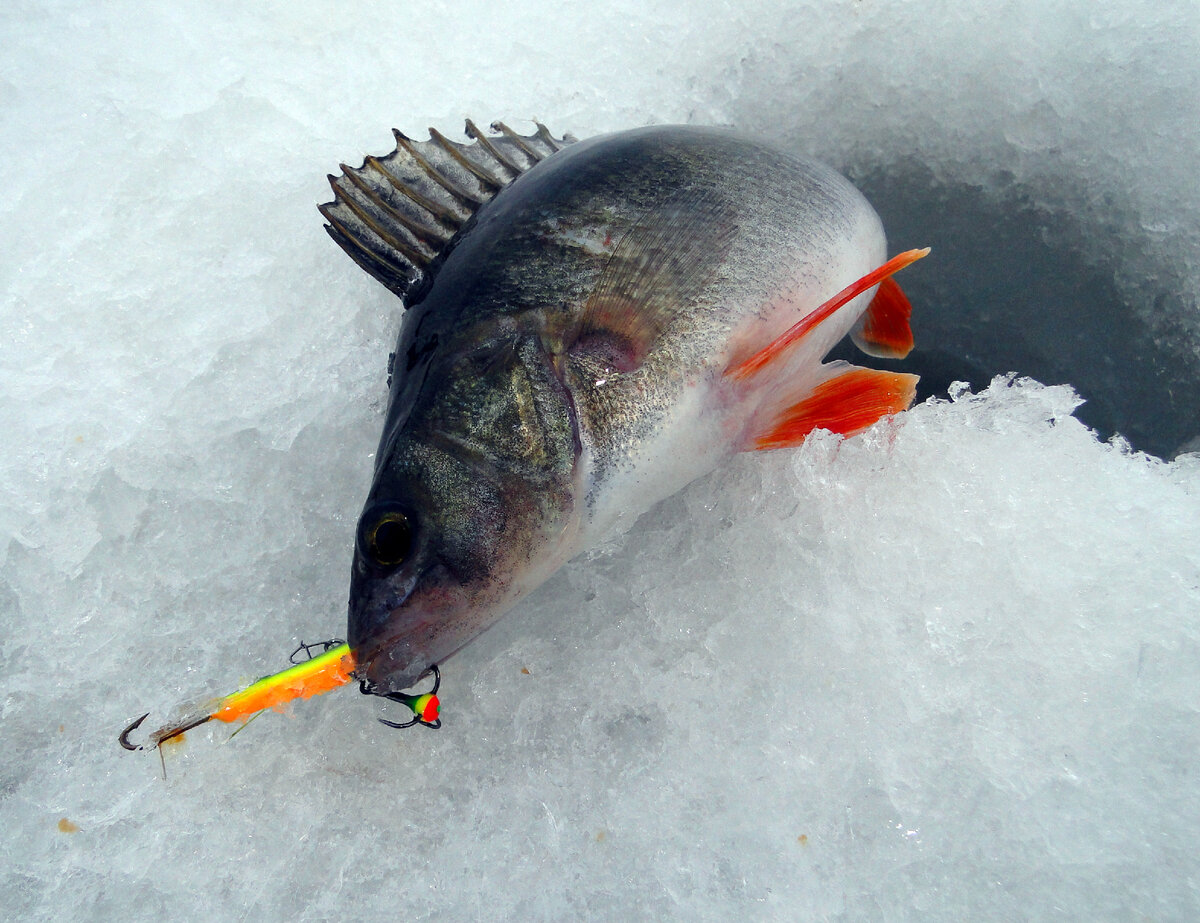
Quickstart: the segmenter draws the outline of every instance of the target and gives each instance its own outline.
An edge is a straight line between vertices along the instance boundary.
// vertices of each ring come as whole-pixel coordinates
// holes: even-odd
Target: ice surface
[[[1198,7],[1191,3],[879,3],[846,3],[278,5],[10,4],[0,24],[0,127],[6,256],[0,263],[0,619],[0,765],[4,914],[15,919],[1047,919],[1194,919],[1200,913],[1196,765],[1200,752],[1200,459],[1163,461],[1097,438],[1073,416],[1075,386],[1112,428],[1165,457],[1197,432]],[[342,692],[257,721],[226,744],[227,729],[200,729],[168,754],[166,783],[153,756],[119,751],[115,733],[144,709],[156,715],[278,668],[292,644],[342,633],[351,538],[381,420],[385,362],[398,322],[392,298],[329,243],[313,205],[329,197],[323,173],[391,147],[387,128],[457,130],[462,117],[540,118],[579,136],[652,122],[734,123],[846,168],[880,206],[896,249],[931,243],[938,249],[906,278],[929,370],[976,383],[855,440],[815,437],[802,450],[742,458],[658,507],[617,547],[572,563],[494,630],[445,666],[443,731],[395,733],[376,723],[377,702]],[[1001,378],[1009,368],[1053,383]]]

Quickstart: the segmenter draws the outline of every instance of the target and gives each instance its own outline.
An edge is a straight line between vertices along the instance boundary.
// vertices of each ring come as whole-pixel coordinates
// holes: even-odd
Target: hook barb
[[[139,727],[149,715],[149,711],[138,718],[125,728],[119,737],[119,743],[125,750],[134,751],[145,749],[143,746],[130,743],[128,739],[128,735]]]
[[[164,726],[150,735],[148,744],[134,744],[129,739],[129,735],[139,727],[150,714],[146,713],[138,718],[125,728],[119,736],[118,741],[123,748],[130,751],[135,751],[160,748],[163,743],[176,737],[210,720],[212,716],[208,715],[189,718],[172,725]]]

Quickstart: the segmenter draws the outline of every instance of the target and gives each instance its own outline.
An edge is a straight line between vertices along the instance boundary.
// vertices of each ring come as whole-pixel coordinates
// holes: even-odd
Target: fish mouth
[[[422,662],[414,644],[423,620],[414,617],[416,608],[411,605],[414,581],[406,581],[407,586],[367,579],[360,583],[353,581],[348,620],[348,642],[355,656],[355,677],[362,682],[364,691],[383,693],[398,692],[413,684],[428,665]]]
[[[435,664],[414,659],[410,652],[406,651],[407,645],[386,640],[370,642],[355,649],[357,666],[354,676],[361,682],[364,693],[385,695],[403,691],[415,685]]]
[[[369,610],[350,620],[349,642],[356,659],[355,677],[361,681],[365,692],[385,694],[402,691],[414,685],[434,662],[426,644],[421,644],[422,638],[427,642],[432,633],[432,625],[423,619],[414,619],[411,607],[403,607]]]
[[[462,642],[456,628],[470,623],[470,608],[460,590],[448,585],[439,567],[423,569],[420,577],[398,584],[384,580],[364,582],[352,592],[347,638],[356,659],[356,676],[368,692],[384,694],[404,691],[415,685],[426,673],[460,647]]]

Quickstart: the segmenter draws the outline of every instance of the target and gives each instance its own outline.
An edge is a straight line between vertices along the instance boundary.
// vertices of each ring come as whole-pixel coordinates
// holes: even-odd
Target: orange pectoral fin
[[[909,323],[912,307],[907,297],[893,278],[889,277],[881,282],[868,308],[851,334],[853,341],[860,350],[874,357],[901,359],[907,356],[914,344],[913,334]]]
[[[735,380],[747,380],[775,363],[791,348],[832,316],[836,311],[862,293],[886,280],[893,274],[929,254],[929,247],[923,249],[905,251],[851,284],[815,309],[771,343],[748,358],[736,363],[725,370],[724,375]],[[907,328],[907,316],[904,323]]]
[[[822,428],[847,436],[864,430],[885,416],[907,409],[914,398],[918,377],[914,375],[851,367],[848,370],[824,381],[802,400],[785,408],[772,422],[769,430],[755,439],[751,448],[762,450],[797,446],[815,429]]]

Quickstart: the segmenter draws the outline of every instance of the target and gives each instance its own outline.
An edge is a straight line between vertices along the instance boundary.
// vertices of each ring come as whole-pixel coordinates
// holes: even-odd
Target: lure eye
[[[403,509],[391,503],[377,505],[364,515],[360,527],[360,550],[369,561],[379,567],[394,567],[403,563],[409,556],[413,542],[413,524],[411,518]]]

